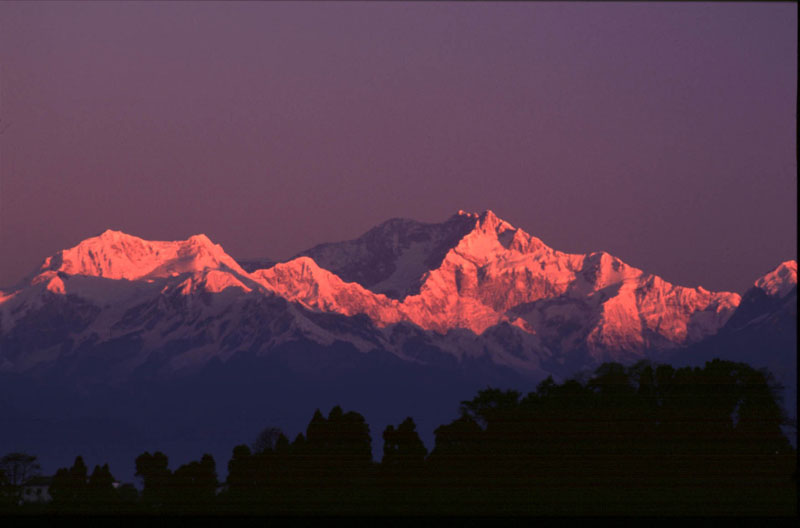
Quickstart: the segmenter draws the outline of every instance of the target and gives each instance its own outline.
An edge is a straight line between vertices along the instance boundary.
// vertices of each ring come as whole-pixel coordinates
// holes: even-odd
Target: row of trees
[[[90,476],[82,457],[78,456],[71,468],[61,468],[55,473],[49,488],[49,493],[52,499],[51,509],[58,511],[88,511],[100,513],[112,513],[126,506],[130,507],[136,504],[138,497],[138,493],[133,485],[129,484],[115,489],[115,481],[107,464],[96,466]]]
[[[303,434],[290,441],[279,429],[266,428],[251,446],[234,447],[224,487],[219,485],[214,459],[209,455],[171,471],[164,453],[144,453],[136,459],[136,474],[142,479],[143,491],[139,499],[112,489],[108,467],[97,468],[89,477],[80,457],[71,469],[61,469],[53,479],[51,507],[57,511],[119,509],[156,512],[355,513],[647,513],[794,513],[796,509],[796,453],[780,428],[786,424],[775,385],[768,374],[744,364],[715,360],[700,368],[676,368],[644,362],[628,367],[613,363],[604,364],[591,375],[557,384],[550,377],[529,394],[488,388],[460,406],[460,417],[435,429],[435,448],[428,454],[411,417],[383,432],[383,461],[372,462],[370,428],[361,415],[334,407],[326,417],[317,409]]]

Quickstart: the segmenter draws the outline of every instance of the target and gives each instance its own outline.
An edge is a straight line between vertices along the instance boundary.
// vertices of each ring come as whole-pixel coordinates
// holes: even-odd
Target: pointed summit
[[[492,210],[486,210],[478,216],[477,226],[482,229],[488,232],[494,232],[499,237],[503,235],[504,233],[515,230],[514,226],[499,217]]]
[[[487,209],[479,213],[460,210],[448,220],[451,221],[458,219],[462,221],[469,221],[474,222],[474,228],[486,231],[496,231],[498,234],[504,231],[515,229],[512,225],[496,215],[492,210]]]
[[[292,302],[297,302],[308,308],[347,315],[366,314],[374,321],[383,324],[399,320],[400,316],[392,307],[396,307],[396,301],[391,301],[387,297],[372,292],[355,283],[346,283],[337,275],[320,267],[309,257],[303,256],[284,263],[279,263],[268,269],[254,271],[251,278],[269,290]]]
[[[483,224],[489,223],[492,224],[497,224],[503,221],[491,210],[487,209],[478,215],[479,221]]]
[[[782,298],[797,286],[797,260],[790,260],[782,263],[773,270],[755,281],[754,285],[765,292],[772,297]]]

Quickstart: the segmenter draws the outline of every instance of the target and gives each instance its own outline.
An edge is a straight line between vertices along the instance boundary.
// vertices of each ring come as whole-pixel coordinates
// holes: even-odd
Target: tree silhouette
[[[143,481],[142,501],[146,507],[157,511],[165,509],[169,507],[171,503],[171,495],[170,482],[172,474],[168,467],[168,457],[161,452],[155,452],[152,456],[149,452],[145,452],[137,457],[135,461],[136,472],[135,475],[141,477]]]
[[[384,444],[383,450],[382,469],[387,473],[393,475],[420,475],[423,468],[427,450],[417,434],[415,423],[411,417],[407,417],[396,429],[391,425],[387,426],[383,434]]]
[[[268,451],[272,451],[276,448],[281,437],[285,437],[280,429],[276,427],[265,427],[258,435],[252,445],[252,451],[256,453],[262,453]]]
[[[49,492],[52,498],[53,508],[57,511],[75,511],[88,508],[87,500],[88,496],[88,488],[87,468],[81,456],[77,456],[71,468],[61,468],[57,470],[50,485]]]
[[[41,469],[36,456],[20,452],[14,452],[4,455],[0,461],[0,502],[4,502],[8,504],[17,504],[21,498],[22,486],[33,477],[40,474]]]
[[[0,513],[8,510],[17,503],[17,494],[15,489],[11,486],[10,481],[6,476],[4,470],[0,470]]]
[[[199,462],[194,461],[179,467],[171,477],[171,487],[173,491],[173,502],[171,506],[181,512],[196,512],[208,510],[213,504],[218,484],[215,461],[211,455],[205,453]]]
[[[245,513],[530,513],[586,514],[609,513],[771,513],[788,511],[796,496],[796,452],[780,428],[787,423],[778,395],[780,391],[769,372],[741,363],[713,360],[700,367],[675,368],[643,360],[630,366],[606,362],[590,373],[558,383],[549,377],[523,398],[519,392],[488,387],[460,404],[460,417],[435,429],[435,447],[429,455],[410,417],[383,430],[383,457],[379,468],[372,463],[369,427],[361,414],[334,406],[326,416],[317,408],[306,429],[291,442],[277,428],[264,428],[252,446],[236,445],[228,465],[227,490],[217,497],[216,461],[207,454],[170,472],[166,454],[146,452],[136,458],[136,475],[143,480],[142,510],[157,513],[206,513],[221,511]],[[115,490],[108,465],[96,466],[89,477],[83,458],[77,456],[72,467],[57,470],[50,489],[54,512],[111,512],[122,506],[130,510],[137,499],[136,489]],[[0,473],[0,502],[16,508],[7,471],[11,469],[18,483],[30,469],[30,455],[10,454]],[[11,462],[25,465],[16,470]]]
[[[230,489],[234,491],[252,490],[255,486],[255,469],[251,460],[253,454],[247,445],[242,444],[234,447],[231,458],[228,464],[228,476],[226,481]]]
[[[512,419],[515,415],[519,405],[520,393],[514,390],[503,391],[498,389],[489,388],[479,391],[478,395],[470,401],[461,401],[461,412],[469,416],[483,427],[487,429],[490,423],[496,427],[502,423]]]
[[[478,423],[468,415],[463,415],[449,424],[440,426],[434,431],[435,437],[435,446],[429,457],[430,466],[438,476],[443,478],[472,479],[479,476],[485,469],[484,459],[481,455],[483,451],[482,436],[483,431]]]
[[[108,464],[102,466],[96,465],[91,475],[88,480],[87,490],[88,502],[90,509],[97,512],[112,512],[119,501],[114,485],[115,480],[110,471]]]
[[[6,479],[10,486],[17,488],[21,486],[32,477],[40,474],[41,469],[36,456],[20,452],[15,452],[4,455],[0,461],[0,471],[4,474]]]
[[[306,434],[305,449],[313,466],[314,474],[323,479],[335,481],[342,481],[362,475],[367,471],[371,463],[371,440],[368,427],[362,415],[352,411],[345,414],[339,405],[330,410],[328,418],[324,418],[319,410],[315,412],[307,428]]]

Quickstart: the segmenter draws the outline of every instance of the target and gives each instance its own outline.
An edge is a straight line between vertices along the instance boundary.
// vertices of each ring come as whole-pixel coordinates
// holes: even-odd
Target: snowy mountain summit
[[[792,260],[781,263],[777,268],[758,279],[755,283],[755,287],[759,288],[772,297],[781,298],[785,297],[791,290],[797,286],[797,261]]]
[[[696,341],[720,329],[740,301],[739,294],[676,286],[628,265],[607,253],[569,254],[552,249],[537,238],[497,217],[491,210],[479,214],[460,212],[441,224],[424,224],[407,220],[390,220],[355,240],[319,246],[304,253],[322,267],[372,292],[357,300],[365,304],[354,311],[368,314],[379,326],[406,320],[426,329],[444,333],[455,328],[467,328],[478,334],[494,325],[506,322],[543,339],[549,347],[566,351],[586,345],[591,349],[612,348],[634,352],[654,346],[667,347]],[[350,307],[329,307],[333,311],[354,310]],[[310,307],[318,307],[308,300],[302,301]]]
[[[107,230],[98,236],[87,239],[71,249],[63,250],[45,260],[41,270],[62,272],[71,275],[84,275],[116,279],[139,280],[179,275],[183,273],[205,269],[216,269],[225,267],[238,273],[245,273],[233,259],[225,253],[221,246],[213,244],[204,234],[195,235],[184,241],[173,242],[148,241],[117,231]]]
[[[432,356],[420,353],[420,344],[456,361],[482,357],[520,371],[539,372],[581,356],[587,362],[630,359],[695,343],[718,332],[741,303],[739,294],[678,286],[627,264],[607,253],[571,254],[560,252],[487,210],[479,214],[460,211],[442,223],[428,224],[405,219],[390,219],[353,240],[316,246],[285,262],[248,271],[203,234],[180,241],[148,241],[111,229],[47,258],[35,276],[16,291],[0,294],[0,370],[20,371],[52,365],[70,358],[95,357],[114,347],[113,371],[120,376],[158,359],[160,372],[200,365],[215,357],[224,360],[240,353],[266,354],[288,342],[347,343],[361,352],[384,350],[404,360],[426,363]],[[796,261],[787,261],[755,284],[771,295],[785,295],[796,282]]]

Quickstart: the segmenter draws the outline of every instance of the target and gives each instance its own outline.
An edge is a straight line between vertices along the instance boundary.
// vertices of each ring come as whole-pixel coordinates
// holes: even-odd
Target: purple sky
[[[796,104],[797,98],[797,4],[627,3],[332,3],[94,2],[18,3],[0,1],[0,285],[10,285],[58,250],[112,227],[148,239],[182,239],[202,231],[234,257],[287,257],[316,243],[353,238],[391,216],[441,222],[458,210],[491,210],[557,249],[572,252],[608,251],[630,264],[679,284],[740,292],[780,262],[797,256]]]

